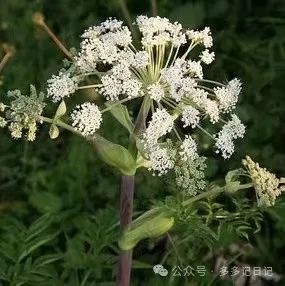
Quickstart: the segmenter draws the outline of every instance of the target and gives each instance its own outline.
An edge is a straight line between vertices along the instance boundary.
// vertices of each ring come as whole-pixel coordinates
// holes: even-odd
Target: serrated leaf
[[[133,124],[129,115],[128,110],[125,106],[121,104],[115,103],[106,102],[105,104],[106,106],[111,108],[110,111],[112,115],[116,118],[118,122],[122,125],[128,130],[130,134],[132,134],[134,129],[134,124]]]

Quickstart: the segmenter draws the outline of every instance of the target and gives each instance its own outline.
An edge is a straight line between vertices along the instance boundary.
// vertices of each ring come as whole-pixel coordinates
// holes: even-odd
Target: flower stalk
[[[133,211],[134,190],[135,184],[135,175],[131,176],[127,176],[123,175],[121,179],[120,200],[120,224],[122,233],[127,230],[132,221]],[[117,286],[129,286],[130,284],[131,273],[132,261],[132,250],[125,250],[120,253],[119,260],[117,282]],[[144,130],[145,130],[145,125],[146,119],[150,109],[149,98],[145,97],[142,103],[137,119],[136,118],[134,133],[138,134]],[[130,137],[130,149],[132,146],[133,141]]]

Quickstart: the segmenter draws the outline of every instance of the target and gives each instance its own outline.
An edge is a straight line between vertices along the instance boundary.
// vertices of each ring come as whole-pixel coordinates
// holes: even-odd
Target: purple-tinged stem
[[[121,230],[124,231],[132,221],[133,209],[134,187],[135,180],[135,176],[129,176],[123,175],[121,179],[121,183],[120,208],[120,222]],[[118,273],[117,280],[117,286],[129,286],[130,284],[131,273],[132,263],[132,250],[127,251],[122,251],[119,257]]]

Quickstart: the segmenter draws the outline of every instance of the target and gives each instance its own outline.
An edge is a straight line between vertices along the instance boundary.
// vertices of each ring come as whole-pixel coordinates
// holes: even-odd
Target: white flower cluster
[[[189,160],[195,160],[198,156],[197,149],[197,145],[195,141],[190,135],[186,135],[184,140],[182,144],[181,145],[181,150],[180,154],[182,158],[182,160],[186,161]]]
[[[230,157],[233,154],[234,150],[234,141],[232,140],[239,138],[243,138],[243,137],[245,133],[245,127],[241,122],[239,118],[235,115],[232,115],[232,120],[231,120],[223,126],[222,130],[217,134],[217,138],[216,143],[217,153],[221,152],[222,155],[225,159]]]
[[[165,109],[157,109],[153,114],[148,126],[144,134],[144,138],[146,146],[150,149],[151,149],[158,143],[158,139],[170,132],[172,130],[174,122],[174,117],[169,114]]]
[[[52,78],[47,81],[48,87],[47,92],[47,96],[49,97],[55,102],[61,101],[64,97],[68,97],[73,93],[76,91],[77,85],[76,80],[72,79],[70,74],[61,72],[57,76],[53,75]]]
[[[71,115],[72,122],[72,126],[77,130],[82,133],[83,136],[89,136],[94,134],[99,128],[101,124],[102,120],[102,115],[97,105],[92,103],[86,102],[82,104],[77,106],[73,111]]]
[[[207,184],[205,177],[205,171],[207,167],[206,162],[205,164],[206,158],[204,157],[198,157],[193,160],[182,161],[178,162],[174,168],[174,170],[176,177],[176,185],[183,190],[182,191],[188,195],[192,196],[196,195],[200,191],[204,190]]]
[[[151,99],[155,100],[156,102],[160,102],[160,100],[164,97],[165,93],[165,89],[164,88],[161,84],[157,83],[155,83],[148,86],[148,91]]]
[[[121,55],[122,50],[130,45],[132,41],[131,33],[128,28],[122,25],[122,22],[115,19],[108,19],[99,26],[95,26],[90,28],[84,32],[82,36],[83,40],[81,44],[81,49],[78,55],[75,59],[77,65],[81,71],[86,72],[90,72],[95,71],[98,63],[111,64],[120,61]]]
[[[157,109],[153,114],[148,126],[144,134],[143,143],[144,141],[145,150],[150,161],[151,166],[150,169],[156,172],[160,175],[164,174],[168,171],[174,167],[174,162],[170,152],[169,148],[165,147],[161,147],[158,141],[159,139],[171,131],[173,127],[174,122],[174,118],[164,109]]]
[[[146,46],[163,45],[170,42],[174,46],[178,46],[182,45],[186,43],[186,35],[182,31],[182,25],[177,22],[171,23],[168,18],[154,17],[149,18],[146,16],[138,16],[136,21],[140,31],[142,34],[142,44]]]
[[[212,47],[213,43],[213,38],[212,40],[211,32],[209,27],[205,27],[205,29],[201,31],[189,30],[186,33],[189,39],[196,43],[200,43],[204,45],[207,49],[208,48]]]
[[[174,167],[175,163],[171,155],[171,151],[167,148],[161,148],[157,147],[153,148],[149,154],[149,158],[151,166],[150,168],[153,172],[157,172],[158,176],[165,174]]]
[[[226,86],[222,87],[218,87],[214,88],[214,92],[219,102],[219,107],[221,111],[226,113],[232,111],[230,110],[234,109],[236,104],[238,100],[238,96],[241,90],[241,83],[238,79],[234,79],[230,81],[229,82]]]
[[[202,62],[206,63],[204,64],[209,64],[213,62],[215,58],[215,56],[214,52],[209,52],[209,50],[207,49],[203,51],[200,56]]]
[[[132,76],[132,75],[126,67],[115,66],[110,72],[109,74],[102,76],[101,81],[102,85],[98,91],[108,100],[114,101],[118,100],[120,95],[124,95],[131,99],[140,96],[142,93],[142,82]]]
[[[83,33],[80,50],[71,69],[51,78],[48,82],[48,96],[54,101],[59,101],[73,93],[78,89],[93,88],[108,101],[114,101],[125,103],[133,99],[143,98],[149,107],[146,116],[151,112],[152,116],[141,138],[143,142],[147,157],[156,173],[163,174],[168,170],[174,168],[174,163],[169,146],[164,146],[168,133],[173,132],[179,140],[174,148],[179,149],[176,155],[183,161],[198,159],[198,146],[191,135],[181,136],[174,126],[174,121],[181,120],[184,128],[198,128],[203,133],[203,121],[207,119],[213,124],[226,121],[236,106],[241,88],[241,84],[238,79],[234,79],[225,84],[209,80],[204,78],[203,66],[214,61],[215,55],[211,49],[213,42],[211,32],[208,27],[201,31],[185,29],[178,22],[172,23],[166,18],[156,17],[138,16],[135,23],[141,33],[141,46],[134,46],[130,30],[120,21],[113,19],[109,19],[101,24],[90,28]],[[221,153],[224,158],[230,157],[234,150],[234,140],[243,136],[245,128],[237,117],[233,115],[231,120],[214,136],[217,152]],[[88,103],[72,114],[73,124],[79,131],[86,135],[94,133],[99,127],[102,120],[102,116],[97,106]],[[202,45],[202,52],[195,58],[191,56],[191,52],[198,45]],[[93,81],[91,85],[78,85],[88,78],[88,82]]]
[[[200,117],[200,112],[195,108],[191,106],[188,106],[183,110],[182,115],[181,121],[184,122],[183,128],[184,127],[190,126],[193,128],[197,127],[198,123],[199,125]]]

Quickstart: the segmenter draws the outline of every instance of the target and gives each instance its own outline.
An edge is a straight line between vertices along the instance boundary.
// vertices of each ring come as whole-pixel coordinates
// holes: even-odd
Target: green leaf
[[[60,198],[54,194],[49,192],[42,191],[40,192],[35,192],[30,195],[29,200],[29,201],[39,212],[44,213],[54,213],[58,212],[61,208],[62,207],[62,203]]]
[[[36,268],[39,268],[52,263],[63,258],[63,255],[61,254],[47,254],[49,255],[44,255],[35,260],[34,264]]]
[[[124,175],[128,175],[131,176],[135,174],[136,170],[136,164],[135,160],[129,151],[124,147],[118,144],[113,143],[107,140],[100,136],[96,135],[96,137],[94,137],[90,140],[95,148],[97,153],[102,160],[109,165],[114,167],[121,171]]]
[[[45,214],[31,224],[29,228],[27,233],[27,237],[25,238],[25,242],[27,242],[31,240],[38,235],[44,231],[50,226],[53,221],[53,216],[49,214]]]
[[[128,130],[130,134],[132,134],[134,129],[134,124],[133,124],[129,115],[128,110],[125,106],[120,103],[114,103],[106,102],[105,104],[106,106],[111,108],[110,111],[112,115],[116,118],[118,122],[122,125]]]
[[[24,244],[24,249],[21,254],[18,260],[18,262],[22,261],[23,259],[36,250],[43,245],[46,244],[54,239],[59,233],[58,230],[57,232],[39,237],[33,240],[29,243],[25,245]]]

